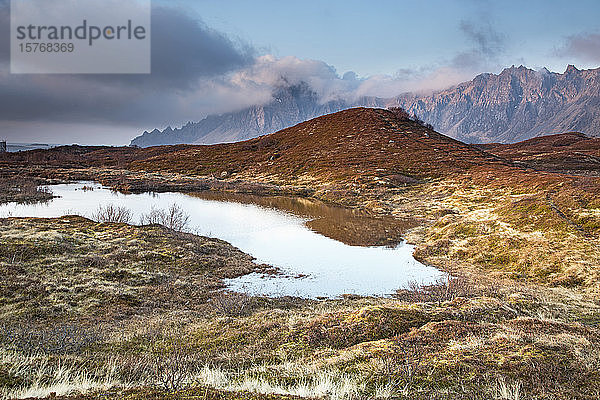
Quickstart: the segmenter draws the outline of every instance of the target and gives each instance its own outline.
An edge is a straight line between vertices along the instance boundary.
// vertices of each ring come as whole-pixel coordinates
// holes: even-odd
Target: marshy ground
[[[75,215],[55,219],[5,218],[0,225],[2,284],[0,303],[0,386],[4,397],[43,397],[84,391],[89,394],[62,398],[122,398],[257,399],[302,397],[347,399],[370,398],[522,398],[596,398],[600,390],[600,330],[600,305],[584,291],[560,286],[518,283],[511,271],[488,278],[481,274],[446,279],[427,287],[414,286],[389,299],[348,297],[336,300],[268,299],[223,291],[222,279],[266,268],[252,264],[252,258],[222,241],[184,234],[156,225],[141,227],[115,223],[97,223]],[[444,237],[426,242],[419,248],[424,259],[441,256],[438,241]],[[444,222],[451,212],[426,229],[438,230],[457,221]],[[445,234],[463,240],[455,227]],[[494,263],[490,271],[502,269]]]
[[[400,234],[416,245],[415,257],[455,276],[426,287],[413,286],[391,298],[362,298],[354,296],[322,301],[293,298],[270,299],[223,291],[222,279],[266,267],[253,265],[251,258],[221,241],[177,233],[161,227],[101,224],[78,217],[51,219],[5,219],[0,222],[0,267],[3,275],[0,305],[0,389],[5,397],[45,397],[55,392],[64,398],[244,399],[309,398],[348,399],[394,398],[417,399],[594,399],[600,398],[600,179],[587,169],[579,174],[579,159],[564,149],[530,168],[523,162],[540,158],[528,147],[525,159],[493,155],[445,137],[382,110],[359,109],[342,112],[304,123],[278,134],[231,145],[128,149],[73,147],[8,156],[0,162],[1,179],[34,178],[41,184],[93,179],[113,188],[131,191],[234,191],[257,195],[292,194],[348,206],[379,217],[414,221],[413,225],[392,232],[391,239]],[[382,245],[388,240],[385,229],[372,234]],[[555,170],[567,153],[569,168]],[[343,229],[360,230],[358,222]],[[88,394],[67,396],[79,390]]]

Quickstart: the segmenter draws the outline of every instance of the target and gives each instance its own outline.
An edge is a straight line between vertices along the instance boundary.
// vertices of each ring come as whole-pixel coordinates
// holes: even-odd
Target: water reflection
[[[407,226],[403,220],[390,229],[390,221],[371,219],[357,211],[346,210],[303,199],[283,198],[267,198],[217,193],[190,195],[180,193],[140,194],[121,194],[89,182],[52,186],[53,193],[59,197],[46,204],[0,204],[0,216],[57,217],[68,214],[77,214],[89,217],[101,206],[112,204],[129,208],[136,220],[153,207],[165,209],[175,202],[190,215],[190,230],[199,234],[223,239],[256,258],[258,263],[266,263],[279,268],[284,274],[276,276],[261,276],[253,274],[228,281],[232,289],[266,295],[295,295],[305,297],[334,297],[344,294],[375,295],[388,295],[412,281],[431,283],[441,275],[435,268],[423,265],[412,257],[413,246],[402,243],[393,247],[368,247],[352,245],[361,241],[373,243],[378,238],[399,238],[399,233]],[[94,190],[81,190],[86,185]]]
[[[388,217],[373,216],[361,210],[340,207],[316,200],[295,197],[273,196],[268,197],[254,195],[207,191],[194,194],[192,196],[208,200],[226,201],[247,204],[254,204],[273,209],[285,211],[308,219],[306,224],[310,229],[327,237],[352,246],[389,246],[394,247],[402,242],[402,238],[407,230],[418,225],[418,221],[414,219],[399,219]]]

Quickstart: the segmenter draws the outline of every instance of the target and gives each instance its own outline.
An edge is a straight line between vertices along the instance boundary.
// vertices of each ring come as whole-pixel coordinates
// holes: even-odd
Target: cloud
[[[152,74],[145,83],[162,84],[179,88],[193,88],[195,82],[199,79],[223,74],[251,64],[254,60],[255,52],[251,46],[242,42],[235,42],[225,35],[206,26],[203,22],[193,19],[178,9],[162,7],[152,9]]]
[[[264,55],[257,58],[253,65],[235,72],[229,76],[227,82],[221,82],[222,87],[229,87],[252,93],[260,99],[269,100],[274,88],[282,86],[295,85],[305,81],[317,95],[322,103],[333,100],[343,99],[352,102],[364,96],[391,97],[407,91],[428,91],[448,86],[445,80],[450,77],[454,84],[456,79],[456,74],[452,71],[440,68],[434,69],[402,70],[393,75],[382,74],[360,77],[353,71],[348,71],[340,76],[334,67],[320,60],[302,59],[292,56],[277,58],[271,55]]]
[[[249,67],[233,73],[230,77],[227,85],[250,92],[262,93],[259,97],[263,99],[270,99],[269,95],[274,87],[297,84],[305,81],[317,94],[321,102],[342,99],[352,102],[364,96],[391,97],[407,92],[428,92],[438,89],[442,89],[472,77],[471,71],[466,72],[444,65],[433,66],[416,69],[401,69],[392,75],[380,74],[360,77],[353,71],[348,71],[340,76],[334,67],[320,60],[302,59],[292,56],[277,58],[271,55],[265,55],[257,58],[255,63]]]
[[[347,79],[345,80],[338,75],[334,67],[320,60],[302,59],[292,56],[278,58],[272,55],[264,55],[257,58],[254,64],[233,74],[230,79],[230,83],[241,88],[262,88],[270,91],[274,88],[283,86],[296,85],[302,82],[307,83],[317,94],[323,102],[334,99],[348,97],[350,93],[356,86],[356,80]],[[350,78],[349,74],[346,78]]]
[[[497,69],[500,65],[499,59],[505,53],[506,41],[505,35],[497,31],[486,17],[482,17],[478,22],[464,20],[459,23],[458,28],[465,38],[467,43],[467,48],[446,60],[442,60],[436,64],[429,65],[413,69],[409,68],[399,69],[394,76],[374,76],[364,80],[358,89],[359,93],[365,94],[386,93],[391,96],[406,92],[415,92],[424,93],[447,88],[471,79],[479,72]]]
[[[189,16],[178,9],[162,7],[152,8],[152,75],[116,75],[112,74],[82,75],[69,74],[63,75],[14,75],[9,73],[9,1],[0,0],[0,82],[0,121],[37,121],[88,122],[118,124],[160,124],[185,117],[190,108],[185,105],[198,103],[200,96],[211,97],[210,86],[206,82],[253,64],[255,59],[253,48],[239,40],[235,41],[223,34],[207,27],[204,23]],[[228,106],[236,107],[240,97],[234,95]]]
[[[587,33],[583,33],[567,37],[565,43],[560,47],[555,50],[555,54],[559,56],[573,57],[585,62],[598,63],[600,62],[600,32],[589,32]]]
[[[470,44],[470,48],[464,51],[459,53],[452,59],[451,66],[457,68],[464,68],[477,69],[497,61],[499,56],[505,51],[505,43],[506,39],[504,35],[495,30],[491,23],[485,19],[477,23],[464,20],[460,22],[459,28]]]
[[[341,74],[332,66],[321,60],[303,59],[292,56],[278,58],[272,55],[258,55],[256,50],[239,39],[234,39],[207,26],[201,21],[174,7],[153,8],[152,21],[152,75],[12,75],[8,73],[8,32],[0,37],[0,127],[6,127],[13,138],[21,132],[29,136],[46,123],[54,132],[58,132],[62,123],[68,131],[53,142],[76,141],[83,143],[98,143],[96,136],[104,125],[114,138],[119,127],[123,127],[123,139],[110,142],[125,143],[131,138],[132,128],[140,131],[200,120],[206,115],[223,113],[270,101],[276,88],[306,82],[317,94],[321,102],[339,99],[353,101],[363,96],[391,97],[406,92],[431,91],[447,87],[468,79],[492,62],[504,50],[504,38],[487,23],[462,22],[459,27],[471,47],[446,62],[417,69],[401,69],[392,75],[359,76],[351,70]],[[0,29],[5,29],[9,20],[7,0],[0,0]],[[90,126],[89,131],[79,127]]]
[[[505,53],[506,37],[495,29],[488,19],[483,17],[477,22],[462,20],[458,27],[466,39],[468,47],[447,60],[443,60],[438,63],[413,69],[409,68],[400,69],[393,75],[380,75],[372,76],[362,80],[355,90],[355,95],[394,96],[406,92],[430,92],[446,88],[471,79],[474,75],[483,71],[496,69],[499,65],[499,58]]]
[[[0,63],[4,63],[8,62],[10,53],[10,15],[9,0],[0,0]]]
[[[490,57],[496,56],[504,50],[504,43],[505,39],[503,35],[496,31],[489,22],[478,25],[471,21],[466,21],[462,20],[460,24],[460,29],[475,46],[475,50],[484,55]]]

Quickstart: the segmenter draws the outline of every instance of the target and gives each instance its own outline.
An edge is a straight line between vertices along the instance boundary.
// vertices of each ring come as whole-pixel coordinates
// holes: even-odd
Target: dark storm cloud
[[[596,63],[600,62],[600,32],[593,32],[591,33],[583,33],[567,37],[565,44],[561,47],[555,50],[555,53],[560,56],[574,57],[582,61]]]
[[[186,90],[195,88],[199,80],[221,75],[249,65],[255,60],[255,52],[252,47],[244,43],[236,43],[225,35],[206,26],[203,22],[193,19],[178,9],[158,7],[152,9],[151,64],[152,73],[148,75],[88,75],[87,78],[109,84],[114,83],[133,85],[144,88],[165,89],[173,90],[178,89]]]
[[[153,79],[158,79],[180,86],[193,81],[198,78],[218,75],[249,64],[253,61],[253,50],[247,45],[233,43],[228,37],[188,17],[179,10],[163,8],[153,9],[152,20],[152,71]]]
[[[172,111],[182,93],[197,91],[207,80],[247,66],[254,62],[254,51],[250,46],[234,41],[177,9],[169,8],[154,8],[152,12],[152,74],[146,75],[9,75],[9,30],[10,24],[9,1],[0,0],[0,120],[50,120],[66,122],[89,121],[118,123],[160,122]]]

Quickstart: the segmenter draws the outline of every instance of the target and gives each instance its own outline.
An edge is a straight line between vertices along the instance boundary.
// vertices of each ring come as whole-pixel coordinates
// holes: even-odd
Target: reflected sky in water
[[[430,283],[441,277],[441,272],[432,267],[421,264],[412,257],[413,247],[404,243],[394,247],[370,247],[352,246],[318,233],[308,228],[306,224],[312,217],[248,202],[247,198],[242,202],[235,202],[235,196],[229,196],[225,199],[212,199],[178,193],[142,194],[128,194],[116,193],[95,183],[84,183],[57,185],[51,187],[54,194],[61,197],[44,204],[23,205],[11,204],[0,205],[0,217],[58,217],[69,214],[76,214],[91,218],[98,207],[110,204],[127,207],[134,213],[134,224],[153,207],[165,209],[175,202],[190,215],[189,232],[218,238],[228,242],[256,258],[256,262],[269,264],[277,267],[284,273],[279,276],[266,276],[252,274],[227,281],[231,289],[255,294],[272,295],[291,295],[305,297],[335,297],[345,294],[374,295],[381,296],[389,295],[409,282]],[[92,186],[94,191],[81,190],[83,186]]]

